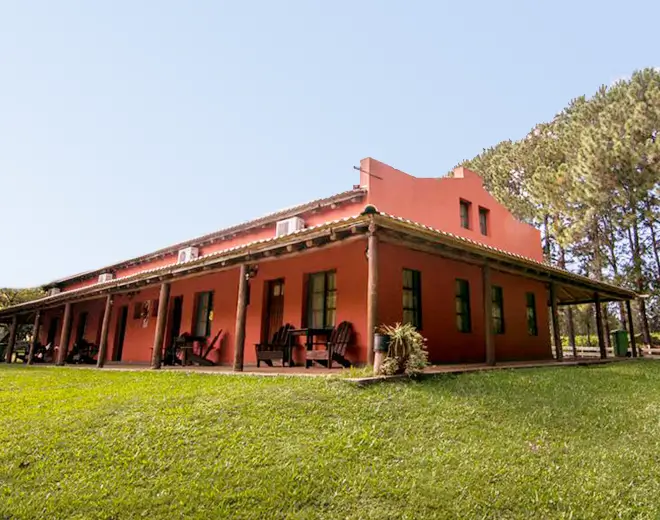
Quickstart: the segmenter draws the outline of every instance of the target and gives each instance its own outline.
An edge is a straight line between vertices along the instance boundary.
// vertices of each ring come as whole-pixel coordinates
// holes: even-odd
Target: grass
[[[358,388],[336,378],[237,377],[167,372],[128,372],[75,369],[3,367],[0,376],[0,519],[242,518],[657,518],[660,514],[660,482],[657,470],[660,457],[660,362],[634,361],[589,368],[550,368],[473,373],[418,382],[394,383]]]

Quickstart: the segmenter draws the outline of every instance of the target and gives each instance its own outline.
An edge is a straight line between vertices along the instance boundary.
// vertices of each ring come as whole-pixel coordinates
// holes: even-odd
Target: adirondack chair
[[[222,334],[223,330],[221,328],[210,343],[208,343],[204,340],[199,342],[199,352],[195,352],[194,349],[187,354],[187,361],[189,362],[196,363],[201,366],[215,366],[216,363],[208,359],[208,356],[215,346]]]
[[[257,367],[259,367],[262,360],[269,366],[273,366],[272,360],[281,360],[283,367],[287,362],[291,367],[292,359],[292,339],[290,332],[294,327],[290,324],[285,324],[274,334],[270,343],[264,344],[255,344]]]
[[[307,351],[307,356],[306,367],[308,367],[315,361],[331,369],[334,360],[345,367],[350,366],[350,362],[344,357],[347,348],[351,341],[353,333],[351,322],[344,321],[339,324],[332,332],[328,341],[324,346],[325,348]]]
[[[13,354],[16,360],[20,360],[24,363],[27,363],[30,347],[30,343],[26,341],[22,341],[16,343],[14,347]]]

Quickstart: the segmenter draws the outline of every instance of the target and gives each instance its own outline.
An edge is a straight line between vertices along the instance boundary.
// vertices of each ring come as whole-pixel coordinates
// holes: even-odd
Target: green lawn
[[[636,361],[589,368],[552,368],[476,373],[411,383],[394,383],[359,389],[342,380],[202,375],[167,372],[127,372],[72,369],[0,367],[0,518],[90,519],[159,518],[511,518],[656,518],[660,516],[660,362]]]

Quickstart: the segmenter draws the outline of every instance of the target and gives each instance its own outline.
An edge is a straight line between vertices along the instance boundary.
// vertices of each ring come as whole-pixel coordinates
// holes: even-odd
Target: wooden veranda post
[[[63,366],[66,360],[71,328],[72,318],[72,305],[70,302],[65,304],[62,328],[60,337],[58,355],[56,364],[59,366]]]
[[[11,364],[12,360],[13,352],[16,340],[17,331],[18,325],[18,316],[14,315],[10,326],[10,330],[9,337],[6,354],[6,362]]]
[[[237,305],[237,310],[235,332],[234,357],[233,370],[237,372],[243,371],[244,355],[246,321],[247,301],[249,282],[248,264],[241,264],[240,268]]]
[[[486,353],[486,363],[491,366],[496,364],[496,356],[493,330],[492,301],[492,295],[491,268],[489,264],[485,264],[482,268],[483,301],[484,323],[484,330]]]
[[[108,335],[113,301],[113,296],[107,295],[103,317],[97,363],[97,368],[103,368],[106,356]]]
[[[638,357],[638,353],[637,349],[634,329],[632,313],[630,300],[626,300],[626,307],[628,323],[628,327],[630,335],[630,341],[632,352],[632,357]]]
[[[602,313],[601,302],[599,293],[595,293],[594,297],[596,320],[597,331],[599,347],[600,351],[600,359],[607,359],[607,353],[604,334],[603,326]]]
[[[368,360],[368,365],[373,365],[374,361],[374,348],[375,334],[378,323],[378,262],[378,238],[376,234],[376,226],[372,222],[369,227],[368,244],[368,285],[367,308],[367,325],[368,333],[367,338]]]
[[[563,351],[560,332],[559,317],[558,309],[557,290],[555,282],[550,282],[550,298],[551,314],[552,326],[553,340],[555,348],[555,353],[557,361],[563,361]]]
[[[161,285],[159,298],[158,309],[151,364],[151,369],[161,369],[161,361],[163,344],[165,332],[170,291],[170,282],[163,282]]]
[[[27,364],[32,365],[34,361],[34,355],[38,341],[39,335],[39,331],[41,319],[41,314],[40,310],[37,310],[35,316],[33,330],[33,337],[31,342],[29,351]]]

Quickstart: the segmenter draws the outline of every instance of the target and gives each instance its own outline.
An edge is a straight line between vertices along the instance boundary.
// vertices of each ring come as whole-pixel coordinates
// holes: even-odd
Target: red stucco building
[[[596,301],[631,300],[633,292],[544,265],[539,231],[515,218],[484,189],[481,178],[469,169],[457,168],[451,178],[417,178],[368,157],[360,162],[359,181],[354,188],[129,260],[47,284],[48,297],[0,311],[0,321],[8,323],[34,322],[38,327],[37,341],[68,351],[80,339],[105,347],[104,362],[158,363],[176,336],[184,332],[212,339],[222,331],[207,358],[222,365],[234,363],[236,350],[244,348],[244,365],[255,364],[254,344],[267,340],[285,322],[297,327],[331,328],[343,321],[351,322],[355,333],[345,356],[356,365],[369,362],[375,326],[411,320],[428,339],[429,357],[433,363],[476,362],[552,358],[549,316],[556,305]],[[297,361],[305,360],[305,349],[301,344],[293,354]]]

